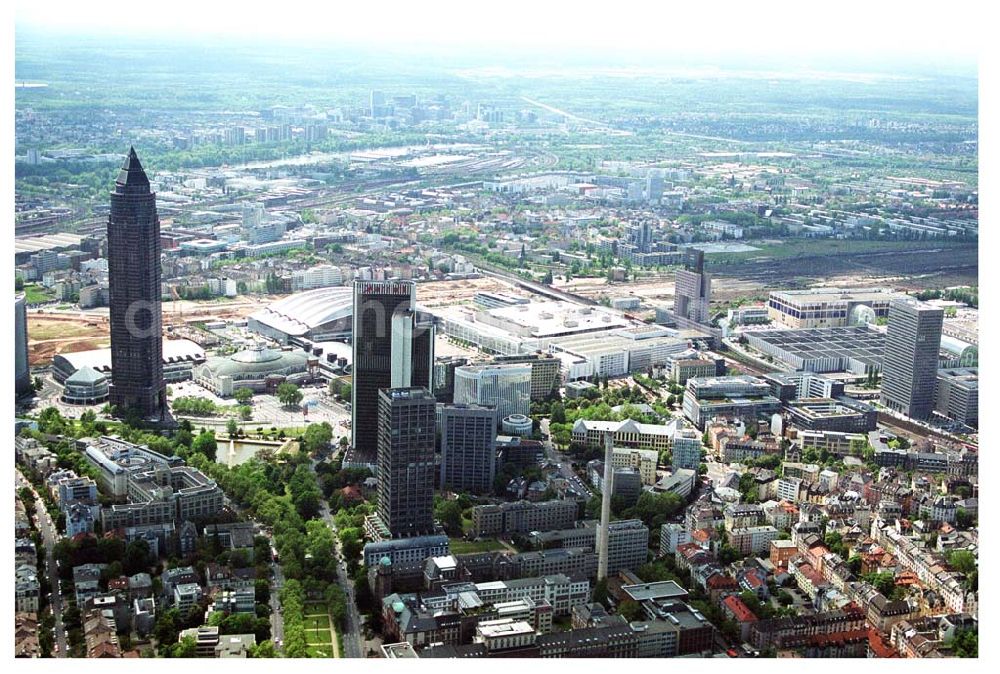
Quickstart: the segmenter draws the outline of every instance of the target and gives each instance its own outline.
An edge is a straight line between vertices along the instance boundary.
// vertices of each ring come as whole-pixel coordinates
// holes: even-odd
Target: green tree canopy
[[[457,501],[441,499],[436,505],[434,509],[434,517],[439,520],[449,534],[456,536],[462,535],[462,510]]]
[[[948,563],[956,570],[965,575],[969,575],[976,571],[977,567],[977,560],[973,553],[966,550],[955,550],[948,555]]]
[[[177,658],[192,658],[196,657],[196,639],[192,636],[184,636],[178,643],[173,645],[170,651],[170,657]]]
[[[950,643],[954,656],[962,658],[978,658],[978,632],[974,629],[961,629],[956,631],[955,635]]]
[[[129,543],[126,548],[123,560],[123,569],[124,573],[130,576],[141,572],[147,571],[154,560],[149,544],[145,539],[137,539]]]
[[[862,576],[862,580],[866,581],[872,585],[882,594],[887,597],[891,597],[895,589],[895,575],[890,571],[873,573]]]
[[[641,621],[645,619],[645,612],[641,604],[634,600],[630,599],[625,599],[620,605],[618,611],[625,619],[631,622]]]
[[[303,395],[298,386],[289,382],[283,382],[277,387],[276,394],[279,401],[286,407],[293,407],[298,405],[303,399]]]
[[[327,448],[333,436],[333,430],[331,425],[327,422],[309,424],[302,437],[302,447],[306,452],[311,453]]]
[[[192,451],[202,454],[207,458],[212,461],[216,460],[217,446],[217,441],[213,431],[203,431],[192,441]]]
[[[266,640],[251,648],[250,653],[250,657],[255,658],[274,658],[279,657],[275,647],[271,640]]]

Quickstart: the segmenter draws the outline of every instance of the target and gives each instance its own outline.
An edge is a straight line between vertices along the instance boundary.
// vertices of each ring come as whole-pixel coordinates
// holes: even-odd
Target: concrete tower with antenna
[[[602,502],[600,526],[597,533],[598,565],[598,582],[606,580],[608,575],[608,562],[609,552],[608,547],[612,492],[613,488],[613,469],[612,465],[613,443],[613,432],[605,432],[604,437],[605,452],[604,465],[604,477],[602,493]]]

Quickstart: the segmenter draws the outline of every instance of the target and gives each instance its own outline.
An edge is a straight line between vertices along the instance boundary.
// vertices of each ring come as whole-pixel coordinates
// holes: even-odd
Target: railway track
[[[877,419],[879,424],[886,427],[893,429],[901,430],[914,435],[927,438],[933,438],[948,444],[960,443],[965,444],[970,444],[955,436],[935,430],[919,424],[899,418],[889,414],[879,411]]]
[[[475,265],[486,275],[512,283],[528,291],[553,299],[566,301],[589,306],[598,306],[599,302],[586,297],[560,290],[547,285],[529,281],[509,272],[500,269],[477,259]]]

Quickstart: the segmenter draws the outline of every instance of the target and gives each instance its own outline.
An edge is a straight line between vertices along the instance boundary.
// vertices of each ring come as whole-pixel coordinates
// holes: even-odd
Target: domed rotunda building
[[[273,391],[281,383],[287,380],[297,383],[309,378],[309,355],[302,351],[281,351],[260,344],[229,356],[210,357],[206,363],[195,370],[194,377],[196,383],[222,397],[229,397],[237,388],[250,388],[256,393]]]

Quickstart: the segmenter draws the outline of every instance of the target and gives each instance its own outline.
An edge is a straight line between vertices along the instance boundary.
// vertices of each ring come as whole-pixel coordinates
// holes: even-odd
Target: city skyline
[[[977,7],[854,2],[806,9],[792,2],[676,6],[396,4],[348,7],[178,3],[152,12],[61,2],[19,7],[13,28],[14,462],[14,652],[24,658],[314,659],[432,658],[457,668],[465,659],[769,659],[788,667],[906,658],[910,666],[977,657],[990,538],[979,447],[989,439],[990,324],[989,284],[978,266],[989,237],[986,92],[980,89],[977,54],[987,24]]]

